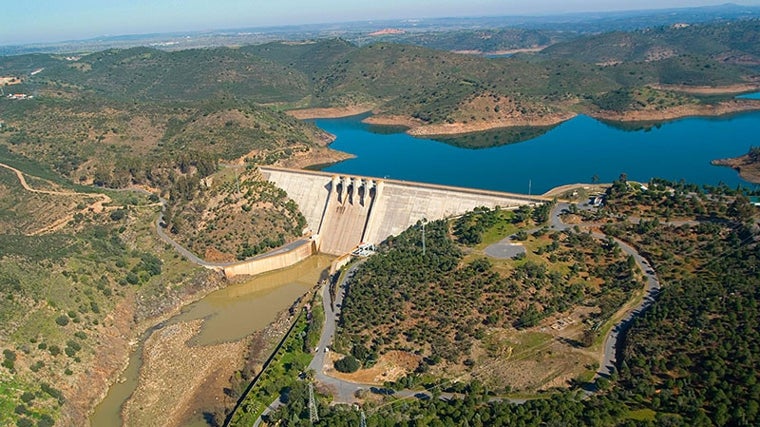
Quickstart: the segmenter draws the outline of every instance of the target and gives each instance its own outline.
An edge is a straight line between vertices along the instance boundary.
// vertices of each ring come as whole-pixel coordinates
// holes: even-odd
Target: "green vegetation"
[[[405,379],[397,384],[403,388],[422,383],[432,388],[433,399],[402,399],[390,396],[379,402],[369,400],[361,406],[370,425],[459,425],[466,419],[471,425],[593,425],[616,426],[647,425],[756,425],[760,419],[760,391],[756,377],[760,367],[757,348],[760,343],[760,331],[756,272],[760,258],[758,251],[757,209],[748,206],[745,196],[725,187],[712,188],[709,193],[693,185],[656,180],[648,183],[646,192],[621,178],[610,188],[605,206],[597,213],[588,215],[587,220],[607,222],[604,231],[634,244],[651,262],[662,284],[662,293],[649,309],[628,330],[621,354],[619,369],[612,377],[597,381],[598,392],[586,398],[574,391],[558,391],[545,397],[517,405],[496,398],[501,390],[482,384],[480,375],[473,381],[458,383]],[[340,405],[325,407],[319,404],[320,425],[341,426],[355,425],[361,416],[356,409]],[[308,419],[303,394],[300,399],[270,415],[270,420],[285,426],[305,425]],[[427,280],[434,280],[445,286],[445,272],[428,271]],[[538,345],[547,338],[536,334],[526,339],[525,346]],[[463,393],[462,397],[439,400],[437,396],[446,391]],[[667,218],[698,220],[680,225],[668,225]],[[630,212],[640,213],[642,220],[633,222],[627,221]],[[494,367],[489,365],[483,378],[492,376]],[[357,272],[358,281],[350,286],[361,285],[361,272]],[[351,307],[346,303],[343,314],[350,314]],[[398,247],[404,233],[393,243]],[[410,315],[409,310],[402,310],[400,316]],[[379,257],[392,253],[387,248]],[[404,246],[406,254],[413,250]]]
[[[678,60],[693,60],[702,61],[699,67],[709,69],[715,67],[719,56],[729,51],[742,52],[752,55],[760,54],[757,42],[757,20],[743,20],[732,22],[692,25],[684,27],[675,26],[650,28],[628,32],[609,32],[577,39],[564,43],[556,44],[546,49],[542,54],[551,57],[578,60],[590,63],[648,63],[655,69],[661,61],[666,67],[676,66]],[[716,69],[710,77],[709,84],[716,84],[724,79]],[[722,61],[732,66],[741,62],[740,56],[731,56]],[[676,63],[666,61],[672,58],[678,58]],[[722,68],[719,64],[718,69],[728,70],[732,68]]]
[[[249,164],[244,168],[229,168],[211,176],[204,185],[197,181],[194,187],[187,189],[184,197],[178,198],[164,216],[166,227],[179,242],[202,257],[219,261],[242,260],[280,246],[301,236],[306,226],[306,221],[296,205],[285,192],[261,177],[257,169]]]
[[[296,319],[294,326],[282,345],[273,356],[271,362],[266,366],[266,370],[262,372],[253,386],[248,392],[230,419],[230,426],[249,426],[259,417],[266,407],[278,398],[286,402],[292,401],[294,394],[304,386],[304,381],[300,381],[299,377],[304,371],[313,356],[307,347],[308,341],[307,337],[314,334],[318,337],[321,325],[308,320],[304,310]],[[321,303],[318,299],[314,299],[315,306]],[[317,325],[316,329],[309,325]]]
[[[368,259],[350,281],[335,343],[339,351],[349,350],[366,368],[389,350],[401,350],[420,355],[423,359],[417,371],[421,373],[437,365],[452,372],[477,369],[515,350],[516,346],[503,337],[503,332],[532,328],[551,315],[577,316],[583,321],[585,336],[580,330],[576,345],[592,345],[597,328],[609,319],[641,286],[634,268],[613,241],[597,241],[588,233],[574,231],[525,234],[526,246],[533,250],[526,259],[515,261],[507,260],[497,272],[491,260],[475,256],[465,263],[462,250],[448,235],[449,225],[446,221],[435,221],[426,225],[426,255],[421,250],[421,225],[413,227],[396,237],[389,238],[378,254]],[[517,227],[532,228],[548,211],[546,207],[510,212],[480,208],[454,221],[453,230],[461,244],[476,245],[489,235],[504,237]],[[504,387],[510,385],[495,374],[485,382]],[[594,307],[582,315],[572,313],[577,306]]]
[[[51,425],[50,419],[57,419],[66,400],[61,389],[70,389],[98,361],[100,336],[111,326],[109,319],[117,306],[132,297],[141,301],[132,309],[135,322],[169,309],[168,298],[181,296],[213,283],[207,272],[194,271],[156,239],[151,224],[157,208],[144,208],[150,203],[145,196],[138,194],[122,196],[125,200],[133,198],[135,203],[97,213],[80,209],[95,198],[85,195],[54,195],[31,193],[23,189],[12,172],[2,168],[0,172],[0,190],[4,195],[0,208],[0,219],[4,232],[0,237],[0,284],[3,296],[0,306],[0,341],[3,347],[2,366],[0,370],[0,407],[10,406],[10,411],[1,410],[0,425],[32,422],[36,425]],[[53,220],[72,215],[72,221],[58,232],[27,235]],[[57,188],[54,184],[26,176],[29,183]],[[113,212],[120,212],[118,222],[112,218]]]
[[[347,373],[352,373],[357,371],[361,366],[360,362],[352,355],[347,356],[338,360],[334,363],[335,369],[340,372]]]

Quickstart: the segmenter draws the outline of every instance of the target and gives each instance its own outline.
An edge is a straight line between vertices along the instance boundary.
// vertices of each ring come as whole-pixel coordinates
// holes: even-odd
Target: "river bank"
[[[131,359],[139,350],[139,341],[148,331],[180,313],[183,307],[200,300],[209,294],[224,287],[227,283],[222,274],[204,269],[199,269],[194,278],[185,287],[177,287],[168,295],[164,295],[163,302],[128,299],[119,304],[107,318],[105,323],[109,324],[100,338],[100,346],[94,351],[98,356],[95,361],[95,365],[77,379],[76,386],[72,388],[64,410],[64,419],[70,421],[70,425],[86,425],[88,420],[93,425],[99,425],[92,420],[114,385],[123,383],[126,379],[124,376]]]
[[[226,412],[234,405],[251,372],[256,372],[289,324],[290,307],[320,279],[325,269],[329,267],[331,258],[317,255],[291,267],[228,283],[218,272],[205,271],[219,277],[224,286],[220,286],[213,292],[206,292],[193,302],[187,301],[168,314],[148,324],[147,332],[131,338],[131,351],[125,351],[124,361],[110,383],[119,387],[110,388],[90,418],[91,425],[204,425],[204,418],[212,417],[217,420],[223,420]]]
[[[146,342],[143,354],[144,361],[140,376],[145,379],[139,383],[137,388],[121,410],[124,425],[157,426],[180,426],[187,413],[191,409],[190,405],[209,378],[224,381],[232,375],[234,368],[242,364],[245,350],[249,340],[245,339],[227,343],[205,346],[201,345],[195,346],[189,344],[190,340],[201,330],[203,319],[169,325],[153,333]]]

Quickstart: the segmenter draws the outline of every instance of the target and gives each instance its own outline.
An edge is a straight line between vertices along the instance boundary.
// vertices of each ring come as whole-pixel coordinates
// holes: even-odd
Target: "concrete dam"
[[[434,220],[458,216],[477,207],[485,206],[492,208],[499,206],[506,209],[549,201],[549,198],[482,190],[350,175],[266,167],[260,167],[263,177],[287,192],[288,196],[296,202],[307,221],[310,233],[314,236],[318,251],[334,255],[342,255],[351,251],[362,243],[378,244],[391,235],[397,235],[421,219]]]

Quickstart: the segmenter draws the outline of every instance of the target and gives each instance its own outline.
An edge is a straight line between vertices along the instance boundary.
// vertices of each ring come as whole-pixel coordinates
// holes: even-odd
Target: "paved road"
[[[625,254],[633,256],[646,281],[645,296],[639,305],[631,310],[615,325],[611,328],[604,341],[603,355],[599,369],[594,378],[609,377],[615,369],[620,342],[625,332],[630,326],[634,318],[639,315],[652,304],[659,293],[661,288],[659,280],[655,272],[647,260],[630,245],[618,239],[612,238]],[[551,213],[550,222],[552,228],[560,231],[572,227],[562,222],[560,216],[565,211],[569,209],[570,203],[557,203]],[[600,239],[607,238],[605,234],[593,232],[593,236]],[[579,210],[592,209],[587,205],[579,205]]]
[[[161,211],[155,222],[156,231],[160,239],[174,247],[177,252],[190,262],[207,268],[216,269],[221,269],[225,267],[252,260],[277,255],[281,253],[290,251],[300,246],[309,242],[309,238],[300,239],[277,248],[270,251],[242,261],[228,262],[224,263],[216,262],[210,262],[203,260],[170,237],[164,230],[163,221],[164,223],[164,214],[167,203],[166,199],[160,198],[160,202],[162,207]]]
[[[325,285],[322,290],[323,307],[325,314],[325,322],[318,345],[318,350],[308,367],[315,372],[315,379],[333,391],[333,399],[335,402],[350,403],[354,401],[356,392],[363,389],[367,390],[374,386],[371,384],[364,384],[351,382],[338,379],[325,374],[325,364],[326,354],[325,349],[331,345],[333,340],[337,321],[345,294],[347,283],[361,263],[358,263],[353,265],[347,270],[337,288],[336,295],[334,303],[331,303],[329,292],[329,286]]]
[[[335,301],[331,302],[329,281],[322,286],[321,294],[325,319],[315,355],[306,369],[313,371],[315,380],[331,389],[333,393],[333,401],[340,403],[351,403],[355,401],[356,392],[362,389],[369,390],[373,385],[349,382],[325,375],[324,368],[326,356],[325,349],[329,347],[334,337],[338,315],[345,293],[347,282],[361,263],[357,263],[351,266],[338,285]],[[253,425],[256,427],[260,425],[263,417],[284,405],[277,397],[262,413]]]
[[[613,239],[625,253],[632,256],[635,260],[637,265],[643,273],[646,282],[645,295],[640,304],[636,307],[628,312],[617,324],[613,326],[605,339],[603,358],[595,378],[602,377],[609,377],[615,368],[617,354],[619,350],[619,345],[622,338],[621,333],[624,334],[631,325],[633,319],[647,309],[654,301],[658,295],[661,288],[659,280],[655,272],[644,258],[632,247],[626,243],[617,239]]]

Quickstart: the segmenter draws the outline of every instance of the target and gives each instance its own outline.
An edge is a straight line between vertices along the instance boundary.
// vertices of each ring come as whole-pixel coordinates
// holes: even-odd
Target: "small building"
[[[376,252],[376,248],[373,244],[367,243],[362,243],[351,253],[355,256],[362,257],[367,257],[372,255]]]

